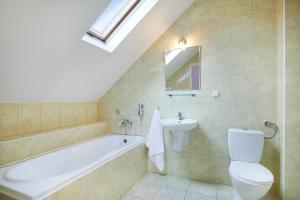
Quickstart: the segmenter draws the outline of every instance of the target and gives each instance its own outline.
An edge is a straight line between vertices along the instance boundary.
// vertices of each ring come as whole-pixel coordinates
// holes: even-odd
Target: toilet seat
[[[265,185],[270,184],[274,182],[274,178],[271,172],[266,168],[262,165],[258,163],[251,163],[236,161],[232,161],[230,164],[229,171],[231,175],[245,182],[258,185]]]

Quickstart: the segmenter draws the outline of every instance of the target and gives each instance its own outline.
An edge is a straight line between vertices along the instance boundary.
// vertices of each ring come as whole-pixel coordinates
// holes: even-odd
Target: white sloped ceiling
[[[82,36],[99,15],[109,0],[28,0],[24,1],[16,0],[0,0],[0,102],[67,101],[89,101],[98,100],[118,79],[150,46],[191,4],[195,0],[161,0],[127,37],[114,52],[110,53],[81,41]]]

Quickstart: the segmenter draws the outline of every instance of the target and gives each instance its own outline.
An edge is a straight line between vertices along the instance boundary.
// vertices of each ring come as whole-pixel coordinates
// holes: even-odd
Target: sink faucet
[[[179,111],[177,116],[179,120],[183,120],[184,118],[181,112],[180,113]]]

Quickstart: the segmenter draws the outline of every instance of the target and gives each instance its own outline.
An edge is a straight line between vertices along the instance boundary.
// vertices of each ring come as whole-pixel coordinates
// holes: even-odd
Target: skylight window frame
[[[114,32],[126,19],[138,6],[142,1],[143,0],[130,0],[119,12],[114,18],[113,18],[111,23],[107,25],[107,27],[103,30],[104,34],[105,35],[103,35],[96,30],[96,28],[92,28],[95,26],[93,25],[87,32],[87,34],[100,40],[105,43],[108,39]]]
[[[129,14],[124,20],[113,32],[110,36],[105,42],[97,38],[93,37],[86,33],[82,38],[82,40],[86,42],[104,50],[108,52],[113,52],[128,35],[137,25],[150,11],[159,1],[160,0],[141,0],[141,4],[140,2]]]

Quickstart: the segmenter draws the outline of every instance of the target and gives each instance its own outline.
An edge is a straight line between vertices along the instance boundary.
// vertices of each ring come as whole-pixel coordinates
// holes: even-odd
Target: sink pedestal
[[[171,132],[172,136],[172,144],[173,150],[177,151],[178,152],[179,152],[186,146],[188,137],[188,134],[184,132],[173,131]]]
[[[189,133],[192,129],[196,128],[197,124],[197,121],[194,119],[184,119],[180,120],[176,119],[162,119],[161,122],[162,126],[166,128],[171,129],[172,140],[172,144],[173,150],[177,151],[178,152],[180,151],[186,146]]]

